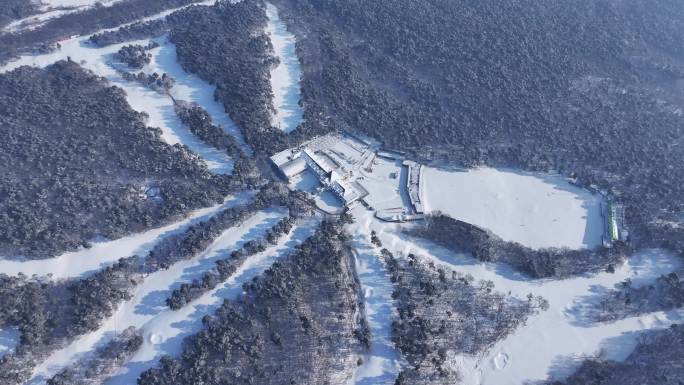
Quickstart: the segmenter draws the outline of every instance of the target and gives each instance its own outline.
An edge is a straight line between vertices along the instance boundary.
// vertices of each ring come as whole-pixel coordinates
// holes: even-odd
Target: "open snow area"
[[[464,376],[463,383],[470,385],[517,385],[530,381],[540,381],[550,377],[563,379],[577,367],[581,358],[603,351],[609,359],[624,360],[635,346],[640,331],[657,328],[664,328],[684,320],[684,309],[667,312],[657,312],[610,323],[592,323],[576,311],[577,305],[598,299],[598,294],[629,278],[637,285],[647,282],[682,267],[681,261],[674,256],[660,250],[645,250],[637,253],[612,274],[606,272],[561,280],[531,280],[504,264],[480,262],[468,255],[455,253],[427,241],[411,238],[401,232],[402,225],[378,221],[366,208],[356,206],[352,212],[359,229],[367,234],[372,230],[376,231],[384,246],[394,253],[395,257],[404,257],[410,253],[421,255],[461,273],[470,274],[477,280],[491,280],[495,286],[495,290],[523,298],[529,293],[542,296],[549,301],[550,309],[532,318],[506,339],[497,343],[486,355],[475,357],[450,355],[449,360]]]
[[[0,272],[7,275],[14,276],[21,273],[27,276],[49,276],[54,279],[81,277],[105,267],[117,261],[118,259],[136,254],[143,255],[153,248],[155,244],[164,238],[173,234],[182,232],[191,225],[208,218],[222,209],[245,203],[250,194],[245,193],[234,197],[227,198],[224,203],[196,210],[190,213],[187,218],[165,226],[113,240],[93,242],[91,248],[68,252],[56,257],[42,260],[14,260],[0,259]]]
[[[299,60],[295,52],[295,36],[287,31],[285,24],[280,20],[277,8],[272,3],[266,3],[266,12],[268,19],[266,31],[270,37],[276,56],[280,59],[280,64],[271,70],[271,83],[274,96],[274,105],[276,112],[273,118],[273,125],[286,132],[292,132],[303,121],[303,110],[299,104],[301,98],[300,83],[301,72]]]
[[[128,102],[134,110],[148,114],[147,126],[158,127],[162,130],[162,139],[171,145],[178,143],[185,145],[205,162],[210,170],[217,173],[231,173],[233,166],[233,160],[225,153],[207,145],[189,131],[176,115],[172,98],[167,95],[161,94],[135,82],[130,82],[123,79],[113,66],[117,65],[112,57],[123,45],[134,44],[148,45],[149,41],[143,40],[113,45],[102,48],[95,47],[87,42],[87,37],[67,39],[61,43],[62,47],[54,52],[42,55],[28,55],[7,64],[0,71],[8,71],[23,65],[46,66],[60,60],[65,60],[69,58],[98,75],[104,77],[113,85],[120,87],[126,92]],[[155,68],[168,68],[174,72],[175,77],[180,85],[178,93],[193,101],[192,96],[201,102],[206,102],[206,98],[212,98],[214,93],[202,96],[209,86],[198,78],[187,74],[169,62],[170,57],[175,59],[175,48],[167,46],[163,49],[156,50]],[[237,131],[225,113],[219,113],[216,106],[209,105],[213,115],[228,133],[236,135]],[[169,50],[173,50],[173,54],[169,54]]]
[[[425,206],[425,212],[440,211],[455,218],[490,230],[505,240],[514,241],[533,248],[556,247],[581,248],[590,248],[601,244],[601,237],[603,233],[603,221],[600,208],[601,200],[598,196],[572,185],[562,177],[548,174],[531,174],[487,168],[481,168],[465,171],[451,171],[424,166],[421,178],[421,196]]]
[[[179,311],[172,311],[166,306],[165,301],[169,294],[183,282],[188,282],[198,278],[206,271],[212,268],[216,260],[229,256],[231,252],[247,241],[261,236],[287,213],[283,208],[261,211],[250,217],[238,226],[227,229],[202,253],[194,258],[176,263],[168,269],[152,273],[135,289],[132,299],[121,304],[112,317],[106,319],[98,330],[82,336],[66,347],[52,353],[45,361],[35,368],[31,384],[43,383],[58,371],[94,349],[110,340],[116,333],[130,326],[142,327],[144,331],[145,343],[133,360],[131,370],[140,369],[143,365],[147,368],[155,363],[159,355],[179,353],[182,338],[198,330],[201,326],[201,318],[221,303],[228,288],[236,288],[241,291],[241,284],[270,265],[267,261],[279,255],[280,248],[293,246],[288,240],[296,239],[296,243],[312,230],[314,220],[307,223],[306,230],[294,229],[287,238],[285,246],[279,242],[277,251],[272,247],[263,253],[250,257],[226,284],[207,294]],[[136,381],[129,378],[123,383],[130,384]]]

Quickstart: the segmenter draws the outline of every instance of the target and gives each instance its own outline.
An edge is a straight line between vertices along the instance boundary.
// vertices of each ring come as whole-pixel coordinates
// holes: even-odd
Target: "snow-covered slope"
[[[180,221],[161,227],[117,239],[93,243],[91,248],[66,253],[53,258],[41,260],[12,260],[0,259],[0,273],[11,275],[23,274],[30,277],[34,275],[41,276],[49,275],[53,279],[59,279],[83,276],[109,265],[121,258],[136,254],[143,255],[154,247],[157,242],[170,235],[181,232],[194,223],[204,220],[222,209],[245,203],[250,194],[245,193],[237,196],[228,198],[223,204],[216,205],[191,212],[188,217]]]
[[[379,257],[379,250],[372,244],[368,242],[369,233],[357,222],[347,228],[354,235],[352,240],[356,253],[356,268],[365,297],[365,309],[371,332],[371,347],[369,353],[363,356],[363,364],[357,368],[354,377],[354,383],[358,385],[372,385],[393,384],[400,369],[400,356],[391,339],[391,330],[392,320],[396,313],[392,298],[393,287],[383,261]]]
[[[93,348],[108,341],[116,333],[130,326],[143,327],[145,331],[146,346],[139,354],[148,354],[152,351],[167,352],[168,343],[167,339],[173,339],[183,333],[189,333],[190,329],[184,323],[194,319],[194,328],[199,327],[199,321],[208,309],[197,305],[197,312],[193,312],[195,318],[188,318],[190,313],[178,313],[170,316],[167,328],[162,330],[156,327],[144,328],[151,322],[167,313],[176,313],[166,307],[165,300],[174,288],[182,282],[192,281],[214,266],[214,261],[220,258],[224,258],[245,242],[260,236],[287,213],[284,209],[261,211],[250,217],[238,226],[226,230],[200,255],[194,258],[176,263],[168,269],[158,271],[149,275],[136,289],[131,300],[125,302],[119,306],[113,316],[103,322],[102,326],[97,330],[82,336],[64,348],[52,353],[48,358],[35,369],[31,383],[36,384],[42,383],[61,369],[75,360],[78,356],[92,352]],[[220,297],[216,296],[212,301],[220,301]],[[250,266],[251,259],[244,266]],[[241,276],[239,272],[234,277]],[[212,297],[217,293],[213,291]]]
[[[280,60],[280,64],[271,70],[271,83],[274,96],[274,106],[277,112],[273,118],[273,125],[289,133],[298,127],[303,118],[303,110],[299,105],[300,97],[300,81],[301,73],[300,64],[295,52],[295,36],[287,31],[285,24],[280,20],[277,8],[272,3],[266,3],[266,13],[268,18],[267,33],[270,37],[276,55]]]
[[[187,336],[197,332],[202,328],[201,318],[206,314],[210,314],[222,304],[225,299],[232,299],[243,292],[242,284],[250,280],[272,265],[274,261],[289,252],[297,245],[313,234],[318,223],[318,219],[312,218],[306,220],[281,239],[277,244],[260,253],[250,257],[236,272],[228,281],[177,311],[165,309],[148,322],[142,325],[143,332],[152,338],[146,338],[142,347],[119,373],[105,383],[112,385],[124,385],[133,384],[142,372],[156,365],[160,357],[165,354],[175,356],[181,353],[183,339]]]
[[[505,240],[514,241],[533,248],[551,247],[588,248],[600,245],[603,226],[600,208],[600,198],[571,184],[560,176],[544,174],[531,174],[487,168],[481,168],[465,171],[450,171],[425,166],[421,178],[421,195],[427,212],[438,210],[455,218],[490,230]]]

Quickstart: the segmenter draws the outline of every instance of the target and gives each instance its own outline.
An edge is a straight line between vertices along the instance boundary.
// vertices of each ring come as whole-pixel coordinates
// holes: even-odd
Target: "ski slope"
[[[273,46],[275,55],[279,58],[280,62],[278,66],[272,68],[270,76],[272,90],[274,95],[274,103],[275,113],[272,124],[287,133],[296,129],[303,119],[303,110],[299,104],[301,97],[300,82],[301,74],[300,63],[295,51],[295,45],[296,41],[294,35],[289,32],[279,16],[277,8],[272,3],[266,3],[266,13],[268,18],[266,32],[270,38]]]
[[[464,171],[453,171],[424,166],[421,178],[421,198],[424,203],[426,212],[439,211],[452,217],[490,230],[505,240],[517,242],[532,248],[559,247],[577,248],[590,248],[600,245],[603,228],[599,197],[572,185],[561,176],[545,174],[533,174],[487,168],[481,168]]]
[[[68,252],[53,258],[37,260],[18,260],[0,259],[0,273],[12,276],[23,274],[29,277],[34,276],[47,276],[56,280],[69,278],[82,277],[105,267],[115,262],[119,259],[133,255],[144,255],[153,248],[155,244],[166,237],[183,231],[193,224],[207,219],[216,213],[224,209],[245,203],[252,194],[247,192],[236,196],[227,198],[224,203],[193,211],[184,219],[168,225],[123,237],[118,239],[93,242],[91,248]]]
[[[67,346],[54,352],[35,369],[30,384],[41,384],[63,368],[72,363],[79,357],[92,351],[98,346],[107,342],[118,332],[130,326],[143,327],[165,312],[170,312],[165,303],[165,298],[182,282],[187,282],[200,277],[206,271],[214,266],[214,261],[226,257],[245,242],[262,235],[287,213],[285,209],[272,209],[258,212],[245,220],[240,225],[226,229],[203,253],[191,259],[178,262],[167,269],[154,272],[146,277],[142,283],[135,288],[132,299],[121,304],[112,316],[105,320],[99,329],[79,337]],[[156,343],[171,338],[188,329],[177,323],[183,321],[188,314],[179,312],[167,330],[145,329],[144,339]],[[197,317],[198,321],[207,312],[203,312]],[[144,348],[137,353],[145,352]]]
[[[262,252],[248,258],[242,266],[223,284],[182,308],[176,311],[164,309],[148,322],[142,325],[143,333],[148,336],[140,349],[118,373],[105,383],[109,385],[123,385],[134,384],[142,372],[156,365],[162,355],[178,356],[182,350],[182,343],[184,338],[200,331],[203,326],[201,320],[204,315],[213,313],[227,299],[234,299],[243,292],[242,285],[261,273],[268,268],[279,258],[292,251],[295,246],[300,244],[314,232],[318,224],[319,220],[315,218],[309,218],[300,223],[286,236],[282,237],[277,244]]]
[[[391,336],[391,326],[393,318],[397,316],[392,297],[393,287],[388,273],[383,262],[379,256],[379,249],[369,242],[370,232],[357,220],[346,229],[353,235],[352,242],[356,256],[356,269],[364,294],[364,302],[366,315],[371,332],[371,345],[369,353],[362,356],[363,364],[357,368],[354,374],[354,385],[393,385],[400,370],[401,362],[400,353],[394,346]]]

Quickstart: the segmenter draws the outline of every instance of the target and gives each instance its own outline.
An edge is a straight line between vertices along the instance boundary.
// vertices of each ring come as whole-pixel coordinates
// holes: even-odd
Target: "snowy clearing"
[[[266,32],[270,37],[276,55],[280,60],[280,64],[271,70],[270,78],[272,90],[274,95],[274,105],[276,112],[272,124],[287,133],[293,131],[303,121],[303,110],[299,104],[301,97],[300,82],[301,72],[299,60],[295,51],[295,36],[287,31],[286,27],[279,17],[277,8],[272,3],[266,3],[266,12],[268,19]]]
[[[595,354],[603,349],[609,359],[624,360],[635,346],[640,331],[657,328],[664,328],[684,320],[684,310],[657,312],[610,323],[590,323],[574,311],[577,304],[598,299],[595,294],[610,288],[627,278],[631,278],[635,285],[647,282],[659,276],[681,268],[681,260],[661,250],[643,250],[618,267],[614,274],[604,273],[582,276],[564,280],[530,280],[506,265],[493,263],[482,263],[467,255],[452,252],[427,241],[410,238],[399,232],[402,226],[378,221],[365,208],[357,207],[352,212],[358,224],[367,233],[374,229],[385,246],[399,258],[412,253],[425,256],[456,271],[471,275],[477,280],[491,280],[495,285],[495,290],[523,298],[529,293],[542,296],[549,301],[550,309],[530,318],[525,326],[521,327],[506,339],[498,343],[482,357],[450,356],[450,361],[464,376],[463,383],[471,385],[494,385],[521,384],[527,381],[540,381],[550,377],[563,379],[576,368],[581,357]]]
[[[158,127],[162,130],[162,139],[170,145],[178,143],[185,145],[205,162],[210,171],[218,173],[231,173],[233,166],[233,160],[225,153],[207,145],[189,131],[176,115],[173,102],[169,96],[161,94],[137,83],[124,80],[110,64],[113,60],[112,55],[124,45],[133,44],[147,45],[149,40],[142,40],[118,44],[102,48],[98,48],[88,44],[87,38],[77,38],[64,41],[60,50],[44,55],[24,56],[17,60],[9,63],[0,70],[4,72],[25,65],[44,67],[57,61],[71,59],[92,72],[107,79],[110,83],[123,89],[127,95],[127,101],[134,110],[148,114],[147,126]],[[201,91],[207,85],[195,77],[191,79],[183,79],[182,74],[177,74],[179,83],[185,84],[184,91],[190,95],[189,89],[193,89],[188,84],[197,84],[194,89]],[[224,125],[230,134],[230,126]],[[224,123],[228,118],[223,118]]]
[[[161,342],[182,332],[190,333],[183,321],[187,319],[188,314],[169,310],[165,303],[165,298],[182,282],[187,282],[199,277],[207,270],[213,267],[215,260],[228,256],[231,251],[239,247],[245,242],[263,235],[266,231],[287,213],[283,208],[261,211],[250,217],[238,226],[227,229],[201,254],[194,258],[176,263],[168,269],[155,272],[146,277],[142,284],[136,287],[132,299],[121,304],[110,318],[106,319],[98,330],[82,336],[64,348],[54,352],[42,363],[34,369],[33,377],[30,383],[35,384],[43,383],[54,374],[83,355],[93,351],[95,347],[107,342],[118,332],[130,326],[144,327],[156,318],[169,312],[175,314],[170,316],[167,330],[145,329],[145,338],[151,342]],[[194,317],[195,327],[200,326],[200,319],[206,313],[202,312]],[[167,352],[166,348],[168,344],[164,343],[154,348]],[[140,353],[149,352],[145,347]],[[180,347],[180,340],[176,343]],[[214,301],[219,301],[218,296]]]
[[[165,226],[113,240],[94,242],[91,248],[68,252],[54,258],[39,260],[12,260],[0,259],[0,273],[15,276],[21,273],[29,277],[34,275],[41,276],[49,276],[54,280],[68,278],[81,277],[98,270],[117,261],[118,259],[136,254],[143,255],[153,248],[155,244],[165,237],[181,232],[194,223],[204,220],[223,209],[245,203],[251,194],[244,193],[234,197],[227,198],[224,203],[196,210],[190,213],[187,218]]]
[[[465,171],[450,171],[425,166],[421,178],[421,196],[424,202],[426,212],[438,210],[455,218],[490,230],[505,240],[514,241],[533,248],[555,247],[582,248],[589,248],[600,245],[603,227],[599,197],[572,185],[561,176],[545,174],[531,174],[487,168],[481,168]]]

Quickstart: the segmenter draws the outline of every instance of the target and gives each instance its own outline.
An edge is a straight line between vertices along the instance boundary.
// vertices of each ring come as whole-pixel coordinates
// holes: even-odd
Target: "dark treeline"
[[[612,248],[598,247],[594,249],[585,249],[573,250],[565,248],[555,248],[533,249],[514,242],[505,241],[491,232],[468,223],[457,220],[438,212],[427,216],[425,226],[416,228],[412,233],[438,243],[446,247],[459,252],[468,252],[479,260],[487,262],[504,262],[534,278],[563,278],[584,273],[612,269],[632,252],[630,247],[622,242],[615,242]]]
[[[356,356],[365,349],[356,336],[360,327],[359,317],[362,295],[354,268],[354,258],[348,243],[349,239],[339,224],[325,221],[316,233],[297,248],[293,254],[275,263],[260,276],[244,285],[245,294],[233,301],[226,301],[214,314],[203,319],[204,330],[186,339],[183,352],[179,358],[164,357],[158,366],[143,373],[137,382],[141,385],[204,383],[208,385],[233,384],[327,384],[334,378],[349,378],[356,363]]]
[[[11,21],[24,18],[38,11],[35,2],[28,0],[3,0],[0,4],[0,28],[11,22]]]
[[[545,298],[529,296],[525,300],[507,296],[496,291],[491,281],[475,282],[472,276],[462,274],[440,266],[412,254],[403,261],[397,260],[388,249],[382,249],[380,253],[388,269],[394,288],[392,297],[396,302],[398,317],[392,324],[392,338],[395,344],[409,364],[398,375],[395,385],[452,384],[460,382],[460,374],[445,362],[449,354],[477,355],[485,352],[498,341],[504,338],[525,322],[528,317],[549,307]]]
[[[128,41],[155,38],[159,37],[168,32],[169,28],[165,18],[135,23],[130,25],[124,26],[116,30],[103,32],[92,35],[88,40],[101,48],[109,45],[121,43]]]
[[[265,251],[269,245],[275,245],[281,237],[288,234],[294,225],[296,220],[294,216],[288,215],[273,226],[268,230],[265,236],[248,241],[240,248],[231,252],[229,257],[215,261],[216,267],[204,273],[201,278],[190,283],[182,283],[179,288],[175,289],[166,300],[167,305],[173,310],[177,310],[183,307],[188,303],[198,298],[208,291],[213,289],[232,276],[247,258],[258,253]]]
[[[51,352],[71,342],[78,336],[97,329],[105,318],[110,317],[123,301],[131,299],[136,286],[143,281],[145,276],[161,269],[166,269],[175,263],[195,257],[203,251],[225,230],[238,225],[256,211],[276,206],[287,207],[292,216],[301,216],[310,210],[297,192],[292,192],[282,185],[274,183],[264,186],[248,204],[223,210],[206,220],[188,227],[184,232],[168,236],[157,243],[144,257],[132,256],[124,258],[88,277],[59,281],[43,281],[23,276],[11,277],[0,274],[0,328],[17,326],[21,333],[21,339],[14,352],[6,354],[0,359],[0,384],[18,384],[26,381],[33,367]]]
[[[79,12],[67,14],[48,21],[43,25],[37,28],[16,33],[0,34],[0,63],[20,54],[30,52],[34,46],[52,43],[76,35],[81,35],[91,33],[101,29],[111,28],[149,16],[159,13],[167,9],[179,7],[197,2],[199,0],[123,0],[106,7],[93,7]]]
[[[550,381],[548,385],[641,385],[645,384],[670,385],[681,385],[684,377],[684,365],[682,365],[684,354],[684,325],[672,325],[669,329],[648,331],[642,335],[636,347],[626,360],[618,362],[598,357],[585,360],[575,373],[564,381]]]
[[[47,381],[47,385],[89,385],[95,383],[99,383],[110,376],[119,367],[138,350],[143,343],[143,337],[141,331],[131,326],[126,329],[105,345],[95,350],[93,357],[80,360],[59,372]]]
[[[132,110],[127,104],[124,92],[71,62],[59,62],[44,69],[23,67],[0,76],[0,230],[0,246],[5,256],[23,255],[33,258],[44,258],[88,244],[88,240],[98,235],[113,239],[175,220],[192,209],[219,203],[230,192],[243,187],[239,176],[212,175],[195,155],[180,145],[169,146],[161,140],[159,128],[145,127],[145,116]],[[153,198],[148,192],[151,186],[159,191]]]
[[[302,63],[302,94],[307,116],[328,116],[332,122],[311,131],[340,127],[364,132],[382,141],[387,147],[405,150],[419,159],[467,167],[482,165],[514,167],[535,171],[557,170],[568,176],[576,176],[581,185],[598,185],[626,203],[626,217],[637,245],[667,247],[683,252],[684,172],[684,146],[684,116],[677,112],[681,104],[676,85],[684,76],[684,3],[676,0],[593,1],[484,1],[446,0],[374,2],[355,0],[275,0],[285,21],[297,37],[297,51]]]
[[[185,70],[196,74],[206,81],[216,85],[215,97],[222,103],[230,116],[240,128],[247,141],[255,151],[270,155],[277,149],[283,149],[291,145],[293,138],[271,125],[271,117],[274,112],[273,99],[270,82],[270,68],[277,64],[269,38],[265,33],[267,18],[261,0],[248,0],[235,3],[226,1],[220,2],[212,7],[194,8],[175,13],[167,18],[172,27],[170,39],[176,46],[179,62]]]

